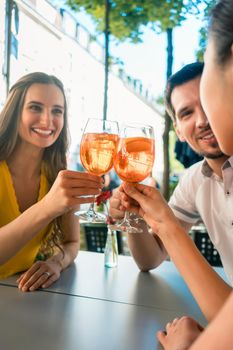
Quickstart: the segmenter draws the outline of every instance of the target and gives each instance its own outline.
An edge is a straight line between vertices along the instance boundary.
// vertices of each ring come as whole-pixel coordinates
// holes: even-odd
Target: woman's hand
[[[24,292],[29,291],[34,291],[40,288],[46,288],[59,279],[62,268],[61,264],[59,262],[52,259],[49,259],[45,261],[38,261],[34,263],[30,269],[29,269],[20,276],[17,281],[19,289]]]
[[[175,225],[179,225],[178,221],[174,215],[172,211],[158,190],[152,187],[141,184],[136,184],[123,183],[120,188],[121,194],[121,204],[120,209],[124,209],[133,212],[141,216],[153,230],[157,234],[163,234],[168,224]]]
[[[157,337],[160,342],[165,350],[187,350],[200,334],[204,330],[202,326],[193,319],[189,317],[185,316],[183,317],[174,319],[173,322],[166,324],[166,331],[162,332],[162,331],[157,332]]]
[[[102,187],[102,181],[101,177],[82,172],[73,171],[69,170],[63,170],[59,172],[59,173],[53,185],[47,195],[42,199],[43,205],[45,205],[52,218],[56,217],[65,213],[71,210],[75,210],[79,209],[79,204],[89,203],[94,202],[95,196],[100,194]]]

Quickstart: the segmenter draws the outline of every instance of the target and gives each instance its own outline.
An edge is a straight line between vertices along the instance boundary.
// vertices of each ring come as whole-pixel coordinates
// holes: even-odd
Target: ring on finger
[[[44,273],[43,271],[43,275],[47,275],[48,279],[49,278],[51,274],[50,273],[49,271],[45,271]]]

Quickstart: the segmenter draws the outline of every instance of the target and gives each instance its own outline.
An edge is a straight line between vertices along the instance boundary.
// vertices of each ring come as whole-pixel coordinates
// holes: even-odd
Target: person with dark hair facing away
[[[46,288],[58,279],[62,271],[74,261],[79,249],[79,221],[73,212],[79,208],[79,204],[92,202],[95,195],[99,194],[102,186],[100,178],[86,173],[66,170],[66,155],[68,143],[67,106],[63,85],[56,77],[40,72],[35,72],[20,78],[11,88],[6,102],[0,114],[0,207],[1,211],[0,222],[0,279],[5,278],[17,273],[22,273],[18,280],[18,285],[21,291],[33,291],[41,287]]]

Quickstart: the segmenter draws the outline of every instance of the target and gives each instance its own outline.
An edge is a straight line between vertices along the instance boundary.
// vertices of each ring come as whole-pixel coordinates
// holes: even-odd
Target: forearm
[[[230,296],[216,317],[205,330],[192,345],[189,350],[212,349],[210,350],[228,349],[232,349],[233,340],[232,323],[233,299],[233,292]]]
[[[55,255],[48,259],[48,261],[52,261],[57,262],[60,267],[60,271],[64,270],[65,269],[73,262],[77,255],[79,250],[79,242],[66,242],[68,243],[64,243],[61,247],[63,251],[59,250],[57,251]]]
[[[140,270],[147,271],[156,267],[162,263],[167,257],[167,253],[162,243],[158,238],[156,239],[153,235],[148,233],[147,226],[144,222],[139,227],[143,229],[143,233],[128,233],[128,245],[131,253],[134,259]]]
[[[58,262],[61,268],[61,271],[68,267],[74,260],[76,257],[78,253],[80,246],[80,226],[78,217],[73,213],[75,212],[70,211],[70,212],[62,216],[62,229],[61,227],[64,237],[64,241],[62,245],[61,244],[62,252],[61,250],[57,250],[55,255],[50,258],[54,261]]]
[[[18,217],[14,220],[8,224],[0,228],[0,264],[4,263],[13,256],[30,240],[43,228],[50,223],[53,219],[52,215],[44,207],[42,201],[40,201],[28,209],[24,212]]]
[[[225,283],[208,263],[198,250],[192,240],[180,226],[176,224],[175,226],[173,221],[171,224],[167,223],[165,233],[161,237],[166,248],[171,258],[174,262],[190,289],[207,319],[209,321],[213,319],[229,295],[232,289]]]

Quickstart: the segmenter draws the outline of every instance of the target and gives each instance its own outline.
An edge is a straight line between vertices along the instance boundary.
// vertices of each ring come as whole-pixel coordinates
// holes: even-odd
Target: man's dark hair
[[[204,63],[200,62],[196,62],[186,65],[180,70],[171,76],[169,78],[166,85],[165,94],[164,99],[165,97],[165,107],[167,111],[167,112],[173,121],[174,122],[176,121],[175,112],[171,100],[171,96],[173,89],[177,86],[181,85],[194,79],[202,74],[204,66]]]

